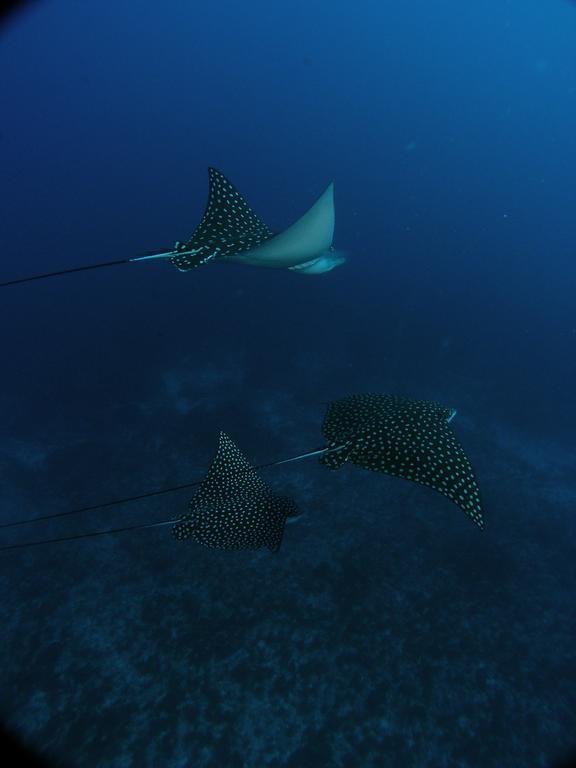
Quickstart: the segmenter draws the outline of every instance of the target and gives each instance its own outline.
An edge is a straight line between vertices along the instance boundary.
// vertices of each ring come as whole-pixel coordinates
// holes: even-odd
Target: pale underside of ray
[[[250,251],[227,257],[227,260],[240,263],[272,268],[287,268],[302,267],[321,258],[329,259],[334,233],[335,220],[334,197],[334,186],[332,182],[324,192],[305,214],[285,230]]]

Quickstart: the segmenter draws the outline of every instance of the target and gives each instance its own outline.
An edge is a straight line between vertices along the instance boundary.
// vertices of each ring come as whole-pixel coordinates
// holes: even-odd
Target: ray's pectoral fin
[[[263,223],[233,184],[220,172],[213,168],[209,168],[209,190],[207,206],[202,220],[187,242],[176,243],[175,254],[170,261],[181,271],[187,271],[215,260],[226,258],[256,248],[274,236],[273,232]]]
[[[333,268],[344,261],[341,256],[332,255],[331,250],[335,223],[334,200],[334,186],[332,182],[305,214],[288,228],[268,240],[258,247],[229,259],[241,263],[272,268],[301,268],[304,274],[318,274]]]

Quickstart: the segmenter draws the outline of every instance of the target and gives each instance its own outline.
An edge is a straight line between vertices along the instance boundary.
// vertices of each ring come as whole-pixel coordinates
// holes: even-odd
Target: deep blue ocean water
[[[565,0],[399,1],[186,2],[180,0],[102,3],[44,0],[9,18],[0,30],[0,280],[136,255],[189,237],[205,208],[208,165],[222,169],[270,226],[281,230],[305,211],[333,178],[336,192],[336,246],[350,253],[346,265],[318,277],[218,264],[182,274],[165,263],[134,264],[1,289],[0,468],[3,523],[200,478],[223,428],[257,464],[318,447],[325,402],[354,392],[386,392],[436,400],[459,409],[454,426],[473,463],[484,498],[486,529],[480,532],[454,505],[428,489],[352,467],[331,474],[314,460],[268,471],[266,482],[294,498],[305,514],[285,532],[281,552],[220,552],[172,539],[166,527],[2,553],[0,715],[6,726],[57,766],[240,768],[549,768],[576,748],[576,404],[576,5]],[[185,511],[190,491],[86,515],[3,531],[1,544],[173,518]]]

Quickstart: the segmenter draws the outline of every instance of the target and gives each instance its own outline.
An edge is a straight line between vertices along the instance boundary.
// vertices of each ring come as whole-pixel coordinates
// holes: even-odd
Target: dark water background
[[[222,169],[270,226],[281,229],[305,211],[332,178],[336,182],[337,247],[350,251],[348,264],[320,278],[224,265],[182,274],[162,264],[131,265],[1,290],[0,464],[3,520],[19,519],[200,477],[222,428],[258,463],[318,446],[325,401],[354,392],[381,391],[439,400],[459,410],[455,427],[474,464],[485,499],[487,529],[483,534],[443,498],[417,486],[347,468],[332,476],[313,462],[270,472],[268,482],[296,499],[306,516],[287,529],[281,553],[218,553],[171,541],[166,528],[5,554],[0,561],[2,646],[0,713],[7,724],[59,766],[283,767],[547,768],[576,745],[575,643],[576,363],[576,6],[561,0],[362,2],[87,2],[45,0],[0,29],[0,279],[135,255],[189,236],[205,206],[208,164]],[[173,517],[186,508],[186,494],[4,534],[3,542]]]

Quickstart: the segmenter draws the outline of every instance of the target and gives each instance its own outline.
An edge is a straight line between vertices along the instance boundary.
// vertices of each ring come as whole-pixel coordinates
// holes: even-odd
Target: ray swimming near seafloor
[[[443,494],[461,509],[482,529],[484,523],[479,489],[472,467],[451,426],[456,411],[431,401],[417,400],[382,394],[364,394],[351,396],[329,403],[322,430],[331,450],[321,457],[320,461],[330,469],[337,469],[348,462],[369,470],[380,472],[425,485]]]
[[[198,481],[169,487],[62,512],[1,524],[0,528],[11,528],[90,512],[196,487],[197,491],[189,503],[189,511],[178,518],[52,538],[47,538],[1,546],[0,551],[29,548],[46,544],[64,542],[156,527],[173,526],[173,535],[179,540],[190,538],[208,547],[226,549],[256,549],[264,546],[274,551],[279,548],[286,518],[299,516],[294,502],[288,497],[274,495],[257,474],[258,470],[298,460],[324,452],[324,449],[253,467],[229,437],[221,431],[217,451],[204,478]]]
[[[216,487],[219,474],[226,476],[221,485],[231,491],[242,486],[239,496],[249,497],[250,483],[242,485],[244,476],[249,477],[251,472],[319,456],[321,463],[331,469],[337,469],[349,462],[363,468],[403,478],[431,488],[441,493],[460,508],[482,529],[484,522],[479,490],[472,467],[451,426],[456,411],[432,401],[417,400],[384,394],[360,394],[329,402],[322,429],[327,445],[284,459],[252,467],[244,458],[234,457],[234,450],[224,442],[220,458],[214,460],[208,472],[210,480],[206,488]],[[9,528],[67,516],[90,512],[202,485],[205,481],[197,481],[167,488],[143,492],[139,494],[49,515],[2,524],[0,528]],[[177,525],[178,521],[169,520],[64,537],[34,541],[0,547],[0,551],[97,536],[167,525]],[[213,512],[223,508],[217,497],[213,497],[208,508]],[[233,496],[229,496],[229,505],[234,508]],[[256,492],[258,483],[251,487]],[[257,493],[254,502],[258,508]]]
[[[272,268],[285,268],[304,274],[318,274],[329,271],[345,261],[344,255],[332,249],[335,221],[333,182],[304,215],[285,230],[276,233],[263,223],[233,184],[218,170],[209,167],[208,202],[201,222],[186,241],[175,243],[174,247],[144,255],[73,267],[0,282],[0,287],[41,280],[52,277],[126,264],[160,260],[169,261],[180,271],[187,271],[212,262],[230,262]]]
[[[217,452],[203,481],[189,504],[189,511],[180,517],[171,531],[177,540],[190,539],[207,547],[223,549],[255,549],[266,548],[277,552],[282,540],[286,519],[299,514],[293,500],[288,497],[275,495],[228,436],[221,431]]]

